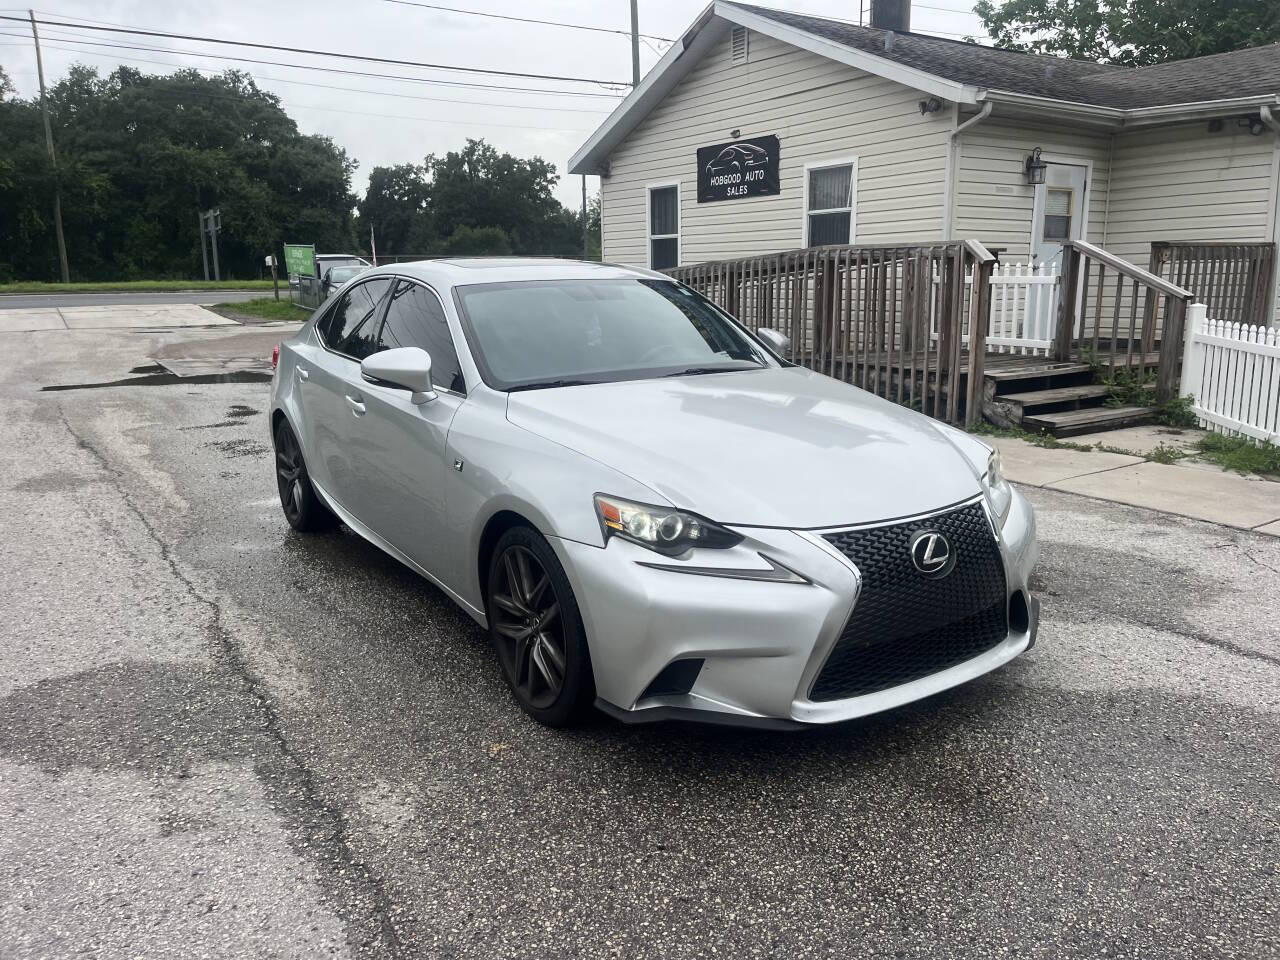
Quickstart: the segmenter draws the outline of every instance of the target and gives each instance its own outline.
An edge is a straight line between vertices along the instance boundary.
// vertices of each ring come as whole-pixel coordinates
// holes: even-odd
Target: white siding
[[[1046,159],[1092,161],[1092,177],[1088,185],[1089,207],[1085,240],[1101,245],[1105,226],[1111,134],[1009,121],[989,120],[960,135],[953,234],[958,239],[975,238],[992,248],[1004,249],[1004,260],[1023,262],[1029,257],[1035,188],[1026,182],[1024,160],[1038,146]]]
[[[1142,266],[1148,266],[1151,241],[1266,242],[1274,240],[1276,199],[1274,191],[1275,134],[1253,136],[1228,119],[1223,131],[1211,135],[1205,122],[1118,134],[1116,138],[1113,183],[1105,247],[1113,253]]]
[[[645,184],[676,179],[681,181],[681,263],[692,263],[762,254],[802,246],[804,164],[849,156],[858,157],[856,243],[935,241],[942,237],[946,145],[952,116],[946,111],[923,118],[917,108],[923,94],[752,32],[747,63],[732,64],[728,34],[609,157],[610,175],[602,180],[603,243],[605,260],[642,265],[646,263]],[[696,151],[700,147],[730,140],[734,128],[745,138],[775,134],[780,138],[780,195],[697,204]]]

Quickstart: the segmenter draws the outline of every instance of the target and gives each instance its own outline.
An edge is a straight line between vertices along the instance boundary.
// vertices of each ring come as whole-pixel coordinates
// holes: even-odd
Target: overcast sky
[[[41,33],[47,83],[60,78],[75,61],[95,66],[104,74],[123,62],[146,72],[167,72],[179,66],[196,66],[216,72],[231,66],[249,70],[264,88],[276,94],[304,132],[329,135],[360,163],[353,188],[361,195],[373,166],[422,161],[423,156],[459,148],[471,136],[519,156],[539,155],[555,165],[562,177],[556,194],[566,205],[580,203],[580,178],[564,175],[569,157],[619,100],[618,96],[566,96],[446,85],[464,83],[549,88],[581,94],[609,93],[601,86],[416,69],[164,39],[43,27]],[[78,21],[436,63],[629,83],[631,47],[627,36],[508,21],[423,8],[392,0],[313,0],[285,5],[236,0],[150,0],[49,0],[35,11],[40,19]],[[629,0],[421,0],[465,10],[629,30]],[[32,96],[39,90],[29,26],[0,20],[0,52],[0,60],[22,96]],[[980,22],[969,11],[971,0],[930,0],[913,5],[913,29],[955,37],[980,33]],[[705,4],[678,0],[640,0],[640,31],[653,37],[676,38],[685,30]],[[763,5],[858,21],[858,0],[757,0]],[[233,61],[232,56],[432,79],[440,84],[355,76]],[[668,46],[659,39],[646,39],[641,46],[641,73],[648,72]],[[26,11],[0,7],[0,15],[25,15]],[[115,44],[150,47],[144,51],[107,46]],[[594,178],[587,178],[590,193],[599,189]]]

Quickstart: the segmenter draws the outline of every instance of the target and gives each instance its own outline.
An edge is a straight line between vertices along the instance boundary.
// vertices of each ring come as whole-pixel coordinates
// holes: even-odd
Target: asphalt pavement
[[[179,304],[209,305],[227,302],[238,302],[273,295],[270,290],[206,290],[201,291],[145,292],[19,294],[0,294],[0,310],[12,309],[17,310],[44,309],[85,306]]]
[[[184,379],[154,372],[156,355],[181,356],[185,330],[53,331],[3,334],[0,584],[0,957],[224,957],[989,957],[1278,958],[1280,947],[1280,539],[1032,487],[1041,527],[1043,619],[1038,647],[994,674],[918,704],[838,727],[791,735],[671,725],[630,729],[603,718],[576,732],[547,731],[526,719],[507,694],[483,634],[433,587],[346,531],[310,537],[291,532],[278,509],[266,423],[267,386],[261,374]],[[243,328],[199,330],[201,356],[223,335],[231,357],[246,353]]]

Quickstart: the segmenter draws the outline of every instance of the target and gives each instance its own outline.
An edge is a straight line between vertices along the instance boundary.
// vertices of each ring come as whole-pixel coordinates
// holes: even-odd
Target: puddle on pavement
[[[42,392],[70,391],[116,387],[190,385],[229,383],[268,383],[271,379],[270,372],[243,370],[225,373],[181,377],[167,371],[159,364],[132,368],[131,372],[139,375],[111,381],[43,386]],[[251,414],[229,414],[229,416],[247,416]]]

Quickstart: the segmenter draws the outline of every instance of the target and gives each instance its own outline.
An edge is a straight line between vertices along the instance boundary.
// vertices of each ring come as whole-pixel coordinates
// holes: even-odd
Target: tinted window
[[[750,369],[767,365],[765,355],[729,317],[696,292],[672,282],[646,279],[537,281],[470,285],[456,288],[472,352],[489,383],[499,389],[548,385],[557,380],[600,382],[719,370]]]
[[[378,278],[358,285],[343,293],[326,320],[321,326],[321,331],[327,344],[334,350],[360,360],[376,351],[376,316],[378,303],[391,285],[391,278]]]
[[[465,393],[465,386],[454,345],[440,301],[436,295],[423,286],[402,280],[393,295],[387,311],[379,342],[378,350],[402,347],[419,347],[429,353],[432,359],[432,380],[436,386],[459,393]]]

